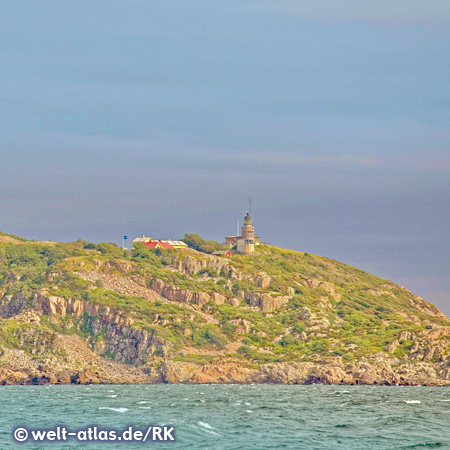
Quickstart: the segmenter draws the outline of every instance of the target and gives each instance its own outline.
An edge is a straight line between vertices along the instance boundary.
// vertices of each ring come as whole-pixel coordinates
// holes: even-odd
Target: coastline
[[[244,385],[257,384],[308,385],[312,384],[335,385],[374,385],[397,386],[426,386],[443,387],[450,386],[450,380],[443,378],[443,365],[428,363],[401,364],[396,366],[387,362],[385,358],[381,356],[369,363],[367,360],[342,364],[337,358],[333,363],[323,364],[310,362],[265,364],[255,369],[235,362],[227,362],[203,365],[174,361],[164,362],[156,367],[139,368],[111,362],[100,368],[89,367],[78,370],[63,369],[59,372],[46,366],[39,370],[22,367],[18,370],[4,365],[0,368],[0,385],[41,385],[140,384],[239,384]]]

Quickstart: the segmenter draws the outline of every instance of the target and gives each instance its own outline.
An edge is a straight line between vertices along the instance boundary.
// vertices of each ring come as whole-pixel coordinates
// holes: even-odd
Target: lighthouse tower
[[[244,219],[244,223],[242,229],[241,238],[237,240],[237,251],[241,253],[249,254],[254,252],[255,241],[254,236],[254,227],[252,223],[252,218],[249,212],[246,212]]]
[[[245,213],[243,225],[241,228],[241,236],[229,236],[225,237],[225,244],[231,247],[236,246],[236,250],[238,253],[249,254],[253,253],[255,249],[255,245],[260,245],[260,237],[254,235],[254,227],[252,221],[251,212],[251,208],[252,200],[250,196],[249,201],[249,211],[242,211]]]

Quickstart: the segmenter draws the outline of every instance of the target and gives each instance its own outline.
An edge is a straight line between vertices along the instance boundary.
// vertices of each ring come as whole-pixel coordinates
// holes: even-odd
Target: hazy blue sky
[[[448,0],[382,0],[370,3],[354,0],[245,0],[210,1],[86,0],[24,1],[0,1],[0,230],[36,239],[112,241],[120,243],[122,235],[180,238],[188,231],[218,240],[233,232],[250,195],[254,198],[253,214],[257,233],[268,243],[339,259],[400,283],[450,313],[450,9]]]

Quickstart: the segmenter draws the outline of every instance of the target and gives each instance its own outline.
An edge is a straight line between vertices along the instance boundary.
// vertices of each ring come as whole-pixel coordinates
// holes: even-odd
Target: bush
[[[86,249],[92,249],[96,250],[105,255],[106,255],[117,258],[122,258],[124,255],[123,249],[122,249],[118,246],[116,244],[110,243],[102,242],[98,244],[90,243],[85,244],[84,247]]]
[[[155,264],[160,264],[161,262],[158,255],[154,249],[150,249],[141,243],[133,244],[132,253],[132,259],[136,261],[147,260]]]
[[[223,333],[231,338],[234,336],[237,326],[233,324],[228,320],[224,319],[223,318],[220,322],[220,326]]]
[[[64,273],[62,277],[58,281],[58,287],[63,289],[67,289],[71,292],[79,292],[87,289],[88,285],[85,280],[71,273]],[[97,286],[100,287],[102,286]]]
[[[224,348],[227,343],[227,339],[216,326],[212,325],[206,325],[194,331],[193,340],[194,344],[201,346],[204,346],[208,344],[213,344],[220,348]]]
[[[255,351],[247,345],[242,345],[237,349],[237,353],[243,356],[244,358],[249,359],[254,359],[255,357]]]
[[[293,346],[297,346],[299,342],[298,339],[297,339],[290,335],[284,335],[281,340],[280,344],[284,347]]]
[[[303,322],[299,321],[295,323],[294,327],[293,327],[295,332],[299,333],[303,333],[301,332],[305,331],[305,324]]]
[[[191,248],[195,250],[200,251],[206,253],[212,253],[215,251],[222,250],[226,248],[225,246],[215,241],[211,240],[207,241],[201,237],[197,234],[185,234],[182,240],[184,242]]]
[[[216,271],[211,268],[207,268],[200,270],[198,273],[198,275],[207,275],[207,276],[212,278],[217,276],[217,271]]]

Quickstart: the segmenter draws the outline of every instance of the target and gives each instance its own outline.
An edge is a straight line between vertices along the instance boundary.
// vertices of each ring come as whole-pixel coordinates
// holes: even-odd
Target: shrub
[[[215,241],[211,240],[207,241],[201,237],[197,234],[185,234],[182,240],[184,242],[191,248],[195,250],[200,251],[206,253],[213,253],[214,251],[221,250],[225,249],[226,247],[219,243]]]
[[[301,332],[305,331],[305,324],[303,322],[299,321],[297,321],[294,326],[293,329],[294,327],[295,332],[299,333],[303,333]]]
[[[125,255],[123,251],[120,247],[115,244],[111,243],[102,242],[97,244],[92,243],[88,243],[84,245],[85,250],[86,249],[92,249],[96,250],[105,255],[106,255],[117,258],[121,258]]]
[[[244,358],[249,359],[254,359],[255,355],[255,351],[252,349],[247,345],[242,345],[237,349],[237,353],[243,356]]]
[[[195,345],[204,346],[208,344],[213,344],[220,348],[224,348],[227,343],[227,339],[215,325],[207,325],[196,329],[192,337]]]
[[[224,334],[232,338],[235,333],[237,326],[233,324],[229,321],[225,319],[222,319],[220,323],[220,327]]]
[[[284,335],[281,340],[280,344],[284,347],[293,346],[297,346],[299,342],[296,338],[290,335]]]
[[[216,277],[218,272],[211,268],[206,268],[201,270],[197,273],[201,276],[202,275],[206,275],[209,277]]]

